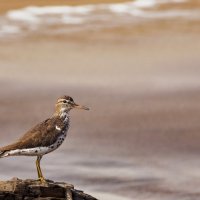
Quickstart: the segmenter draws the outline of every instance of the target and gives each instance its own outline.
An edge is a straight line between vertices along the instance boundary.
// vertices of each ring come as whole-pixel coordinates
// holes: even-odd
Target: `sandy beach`
[[[46,35],[39,33],[1,40],[0,51],[0,122],[1,126],[0,145],[2,146],[16,139],[34,125],[52,115],[55,101],[60,95],[67,94],[73,97],[76,102],[92,108],[89,112],[79,111],[71,111],[71,125],[68,137],[64,144],[56,151],[44,157],[42,165],[46,178],[61,181],[67,181],[79,188],[103,200],[162,200],[198,200],[200,196],[199,188],[200,184],[200,161],[199,157],[200,149],[200,127],[199,123],[200,113],[200,91],[199,68],[200,60],[199,56],[200,46],[198,22],[194,21],[190,23],[179,19],[170,21],[153,21],[132,26],[126,24],[94,31],[86,30],[64,35]],[[28,156],[0,159],[0,179],[9,179],[13,177],[28,178],[36,178],[35,159]]]

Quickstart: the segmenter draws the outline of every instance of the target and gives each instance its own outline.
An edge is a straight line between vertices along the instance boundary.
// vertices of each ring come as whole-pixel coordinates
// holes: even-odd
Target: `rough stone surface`
[[[61,182],[54,182],[49,180],[48,179],[46,184],[41,184],[39,181],[30,179],[24,180],[23,180],[16,178],[11,179],[13,180],[5,181],[0,181],[0,200],[97,200],[97,199],[79,190],[76,190],[73,185],[67,183]]]

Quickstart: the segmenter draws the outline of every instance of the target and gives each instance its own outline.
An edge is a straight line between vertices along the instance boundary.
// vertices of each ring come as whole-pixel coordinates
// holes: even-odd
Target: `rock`
[[[54,182],[50,180],[47,180],[47,183],[44,184],[39,182],[38,180],[26,179],[28,180],[23,180],[16,178],[14,178],[8,181],[0,181],[0,200],[97,200],[97,199],[79,190],[76,190],[73,185],[67,183],[61,182]]]

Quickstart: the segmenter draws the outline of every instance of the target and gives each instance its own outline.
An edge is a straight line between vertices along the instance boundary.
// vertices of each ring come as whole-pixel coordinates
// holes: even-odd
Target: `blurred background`
[[[114,0],[53,0],[8,0],[0,0],[0,123],[1,127],[0,136],[0,146],[6,145],[16,139],[37,123],[51,116],[54,111],[54,105],[58,97],[65,94],[73,97],[76,102],[92,108],[89,112],[71,111],[71,126],[67,139],[59,149],[43,158],[41,165],[46,178],[58,181],[66,181],[102,200],[196,200],[200,199],[200,101],[200,25],[200,2],[196,0],[136,0],[132,1]],[[0,160],[0,179],[5,180],[13,177],[26,178],[36,178],[35,157],[11,157]]]

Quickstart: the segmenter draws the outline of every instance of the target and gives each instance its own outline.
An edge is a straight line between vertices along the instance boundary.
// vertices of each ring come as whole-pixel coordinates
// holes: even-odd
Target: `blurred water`
[[[53,99],[66,91],[84,99],[92,108],[88,116],[81,114],[73,119],[69,136],[61,148],[49,155],[46,155],[42,161],[42,168],[46,178],[61,181],[68,181],[77,187],[103,200],[128,200],[132,199],[151,200],[199,200],[200,173],[199,148],[199,86],[199,43],[198,37],[191,34],[184,37],[167,34],[167,37],[149,37],[149,41],[144,39],[132,41],[118,46],[114,45],[109,48],[109,44],[101,42],[100,47],[85,43],[81,45],[78,40],[77,47],[71,46],[66,42],[54,43],[26,42],[12,43],[1,45],[0,51],[1,61],[0,73],[1,81],[8,81],[12,88],[2,84],[1,91],[1,145],[5,145],[14,139],[16,135],[23,132],[37,122],[49,115]],[[198,22],[200,18],[200,10],[198,1],[188,0],[138,0],[125,3],[76,6],[53,6],[37,7],[33,6],[10,11],[0,17],[0,36],[3,40],[6,38],[28,36],[33,34],[48,35],[61,35],[90,30],[99,30],[127,25],[133,27],[138,24],[152,21],[171,22],[176,20],[191,25],[187,22]],[[26,157],[1,158],[0,179],[9,179],[15,176],[22,178],[36,178],[35,158]],[[33,90],[37,84],[43,89],[41,97],[38,89]],[[76,93],[72,88],[73,83],[79,89]],[[185,96],[176,91],[185,91]],[[45,80],[49,87],[48,91],[45,86]],[[106,93],[101,94],[99,87]],[[63,85],[62,91],[60,85],[61,81]],[[157,98],[151,98],[156,94]],[[193,95],[190,91],[195,90]],[[52,95],[47,98],[48,94]]]
[[[145,200],[145,199],[152,200],[150,199],[158,200],[162,199],[171,200],[175,200],[199,199],[199,189],[195,186],[200,184],[200,174],[198,166],[200,165],[200,161],[198,159],[190,158],[186,156],[171,157],[165,156],[165,159],[153,156],[144,159],[135,157],[134,160],[127,160],[115,157],[111,158],[98,156],[98,158],[88,156],[78,153],[69,153],[69,151],[59,151],[61,152],[51,154],[51,156],[45,156],[42,161],[41,165],[46,178],[54,180],[70,182],[81,189],[95,196],[100,199],[109,200],[113,199],[114,200],[118,199],[129,200],[133,198]],[[14,157],[10,158],[1,159],[1,179],[10,179],[11,177],[30,178],[36,179],[35,158],[23,157]]]
[[[134,26],[136,24],[145,22],[151,20],[170,20],[174,19],[195,21],[200,19],[200,7],[191,0],[190,1],[184,0],[136,0],[125,3],[111,4],[104,4],[76,6],[49,6],[39,7],[33,6],[27,7],[17,10],[13,10],[9,11],[4,15],[0,17],[0,37],[19,36],[36,33],[49,35],[62,34],[84,31],[85,30],[97,30],[99,29],[116,27],[126,25]]]

